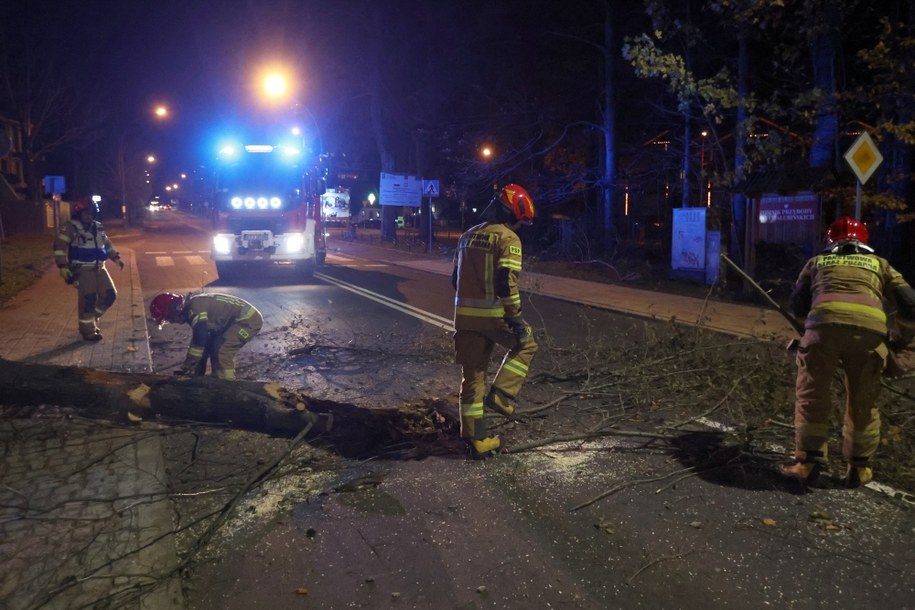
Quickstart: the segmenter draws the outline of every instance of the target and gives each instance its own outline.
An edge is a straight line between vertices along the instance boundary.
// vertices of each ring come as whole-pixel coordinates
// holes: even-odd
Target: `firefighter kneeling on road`
[[[915,320],[915,292],[899,273],[868,246],[868,233],[864,224],[851,217],[841,217],[828,228],[826,249],[808,261],[802,270],[791,294],[792,314],[806,318],[804,334],[798,346],[795,412],[796,463],[781,466],[781,474],[813,485],[826,463],[830,416],[832,411],[831,390],[833,378],[839,368],[843,369],[846,397],[842,451],[848,465],[844,482],[846,487],[855,488],[870,481],[873,476],[869,461],[877,450],[880,438],[880,416],[876,404],[881,388],[881,374],[887,362],[887,317],[883,306],[884,300],[895,302],[899,319]]]
[[[214,375],[221,380],[236,380],[235,359],[238,350],[260,332],[263,325],[263,315],[252,305],[243,299],[230,295],[214,293],[191,295],[187,298],[171,293],[162,293],[154,297],[150,305],[150,313],[159,326],[165,323],[186,323],[191,326],[192,334],[185,361],[175,374],[186,376],[201,376],[205,374],[208,358]]]
[[[456,331],[454,338],[456,362],[462,366],[462,379],[460,395],[461,435],[470,445],[474,458],[486,458],[500,447],[500,438],[488,433],[483,416],[484,406],[507,417],[515,413],[513,404],[524,382],[537,347],[531,328],[522,317],[518,279],[522,266],[521,242],[515,231],[520,225],[530,225],[534,217],[534,205],[527,190],[511,183],[497,194],[483,213],[487,221],[471,228],[461,236],[456,252],[452,283],[456,291],[454,323]],[[493,349],[497,343],[509,350],[487,394],[486,389],[487,369]]]
[[[98,213],[98,203],[82,197],[74,203],[71,209],[71,219],[61,227],[53,245],[55,261],[62,277],[67,283],[76,286],[78,293],[78,325],[81,336],[87,341],[98,341],[103,338],[97,324],[98,320],[115,302],[117,294],[113,281],[105,266],[105,262],[110,259],[124,269],[124,264],[100,223],[94,218]]]

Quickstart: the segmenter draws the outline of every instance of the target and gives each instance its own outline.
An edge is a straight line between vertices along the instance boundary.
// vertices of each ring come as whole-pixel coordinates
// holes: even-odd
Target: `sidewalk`
[[[94,600],[105,600],[109,607],[145,609],[181,608],[180,582],[173,576],[157,587],[176,565],[173,518],[165,487],[165,467],[158,434],[110,427],[76,418],[43,418],[40,411],[0,420],[0,437],[4,451],[0,467],[0,607],[12,610],[31,608],[67,609],[94,606]],[[125,269],[108,266],[119,294],[115,304],[98,323],[104,339],[98,342],[84,342],[77,330],[76,291],[62,281],[53,267],[36,283],[0,309],[0,358],[22,362],[86,367],[125,372],[152,372],[142,289],[133,251],[121,250]]]
[[[125,372],[152,372],[142,288],[133,250],[121,250],[125,266],[122,271],[111,262],[107,266],[118,292],[118,297],[112,307],[98,322],[104,339],[98,342],[85,342],[78,332],[76,288],[65,284],[52,265],[38,281],[0,309],[0,326],[4,339],[0,346],[0,358],[22,362],[86,367]]]

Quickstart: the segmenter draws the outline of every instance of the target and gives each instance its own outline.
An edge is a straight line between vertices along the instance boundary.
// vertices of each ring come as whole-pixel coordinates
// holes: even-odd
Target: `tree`
[[[23,163],[29,201],[37,205],[25,209],[32,212],[39,229],[41,220],[40,211],[37,207],[43,196],[42,188],[43,162],[51,154],[66,147],[84,145],[93,137],[92,126],[80,111],[80,95],[65,78],[59,64],[53,61],[44,60],[39,53],[42,39],[28,34],[32,30],[16,16],[16,11],[6,11],[0,17],[0,22],[7,26],[0,34],[0,112],[19,122],[22,127],[23,145]]]
[[[873,45],[872,50],[856,57],[876,62],[869,71],[875,70],[887,48],[897,49],[902,57],[911,56],[898,34],[905,30],[900,25],[880,32],[872,27],[881,11],[911,10],[912,2],[905,2],[896,7],[878,7],[856,0],[812,2],[773,0],[714,0],[694,5],[704,10],[699,21],[671,20],[665,4],[650,4],[656,32],[628,38],[624,54],[641,77],[663,79],[685,116],[695,116],[736,136],[733,172],[717,175],[718,183],[733,188],[760,170],[784,172],[801,163],[806,149],[806,166],[828,172],[847,184],[849,174],[840,157],[848,143],[842,125],[874,121],[889,108],[912,108],[911,100],[906,98],[898,71],[876,69],[887,79],[880,87],[863,88],[866,72],[855,62],[857,50]],[[736,46],[737,65],[726,55],[708,53],[705,65],[691,68],[684,50],[672,49],[671,42],[686,34],[698,40],[702,31],[717,32],[717,51],[731,47],[721,43],[722,34]],[[731,251],[738,260],[744,208],[738,188],[732,200],[733,229]],[[851,197],[848,187],[819,191],[839,209],[847,207]],[[905,112],[892,112],[895,116],[886,124],[886,133],[907,131],[898,122]],[[870,198],[871,205],[893,206],[886,198]],[[794,134],[787,139],[780,134]]]

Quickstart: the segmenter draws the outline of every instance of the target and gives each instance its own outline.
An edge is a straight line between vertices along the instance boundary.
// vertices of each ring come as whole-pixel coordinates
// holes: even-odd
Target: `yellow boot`
[[[846,488],[852,489],[857,488],[870,482],[873,478],[873,471],[869,466],[861,465],[849,464],[847,473],[844,482]]]
[[[482,417],[476,418],[461,416],[461,437],[467,440],[470,448],[473,459],[484,459],[491,456],[499,449],[501,442],[498,436],[488,436],[485,422]]]
[[[813,485],[817,482],[822,466],[821,462],[803,461],[797,461],[793,463],[780,465],[779,470],[780,474],[785,477],[794,479],[802,483],[809,485]]]
[[[510,404],[508,398],[499,390],[492,388],[484,400],[484,406],[510,419],[512,418],[515,410],[514,406]]]
[[[501,444],[500,438],[497,436],[492,436],[481,439],[472,439],[470,443],[472,452],[472,457],[478,460],[485,459],[492,456],[500,448]]]

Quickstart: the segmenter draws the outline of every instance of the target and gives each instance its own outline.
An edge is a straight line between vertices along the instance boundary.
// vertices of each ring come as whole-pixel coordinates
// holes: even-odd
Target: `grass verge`
[[[34,283],[41,277],[53,260],[52,238],[42,234],[15,234],[0,242],[0,304],[6,303],[21,291]]]

